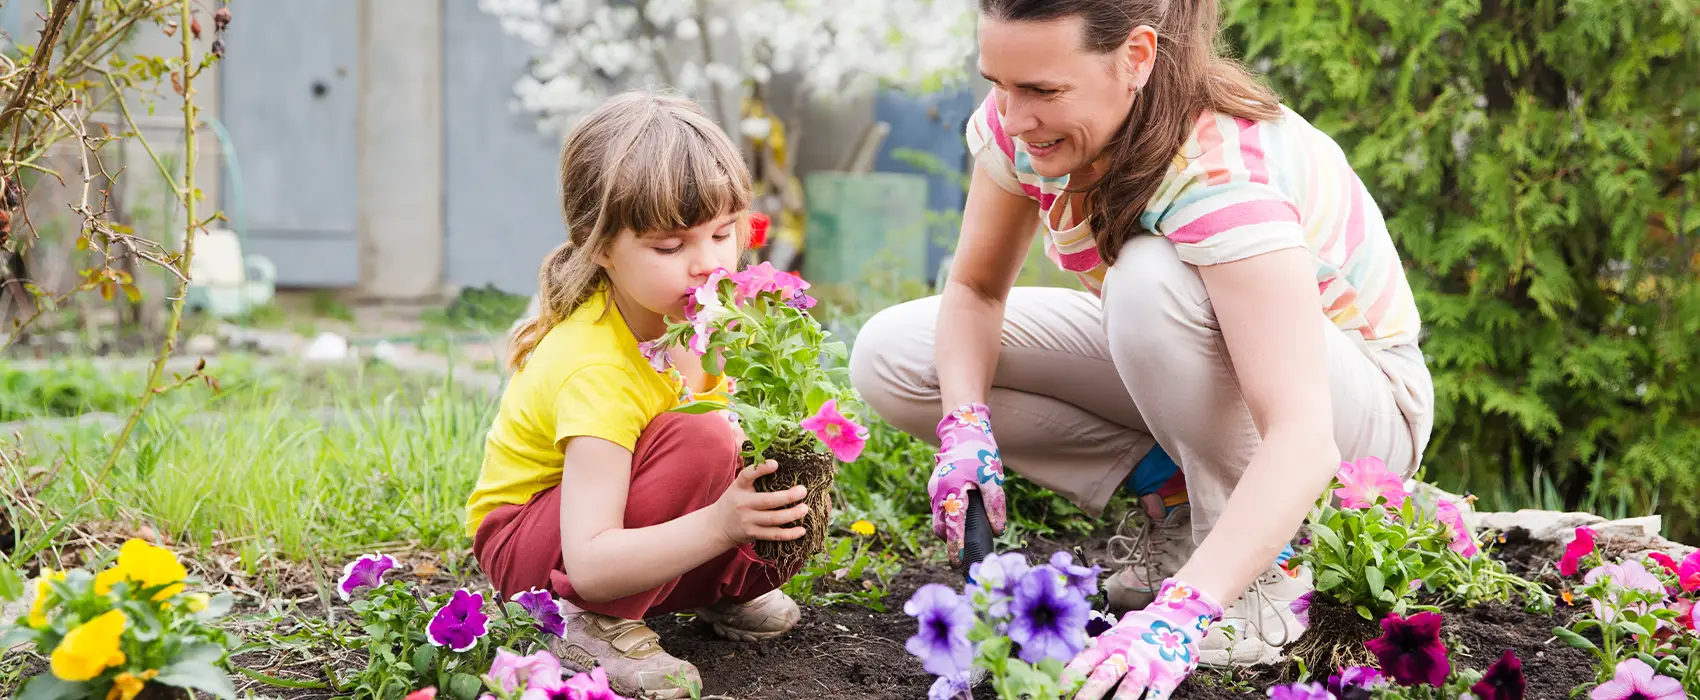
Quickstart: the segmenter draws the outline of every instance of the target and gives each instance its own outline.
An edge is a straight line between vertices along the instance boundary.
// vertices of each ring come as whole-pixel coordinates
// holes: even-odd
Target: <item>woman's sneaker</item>
[[[1151,603],[1163,581],[1173,576],[1188,560],[1195,549],[1189,505],[1183,503],[1170,510],[1161,521],[1154,520],[1139,510],[1130,511],[1129,518],[1140,517],[1141,523],[1137,534],[1125,535],[1128,518],[1124,518],[1117,533],[1109,539],[1109,560],[1124,567],[1105,580],[1104,589],[1109,609],[1117,614],[1142,609]]]
[[[627,620],[586,611],[567,614],[565,638],[550,640],[549,647],[565,668],[575,672],[588,672],[599,666],[604,669],[612,689],[620,695],[641,700],[672,700],[689,697],[689,693],[683,685],[692,684],[700,686],[700,674],[693,664],[670,655],[660,645],[658,635],[641,621]]]
[[[1211,627],[1199,645],[1200,665],[1220,667],[1274,664],[1284,660],[1284,648],[1298,640],[1308,628],[1291,609],[1291,603],[1313,589],[1313,577],[1308,567],[1301,567],[1291,574],[1278,565],[1261,575],[1241,597],[1225,609],[1223,618]]]
[[[801,613],[798,604],[778,588],[746,603],[735,603],[722,601],[696,611],[698,617],[712,624],[715,633],[725,639],[744,642],[755,642],[779,636],[793,628],[800,619]]]

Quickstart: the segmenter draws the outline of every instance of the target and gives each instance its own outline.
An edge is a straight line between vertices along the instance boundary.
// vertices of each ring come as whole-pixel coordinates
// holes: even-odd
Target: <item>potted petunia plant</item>
[[[689,401],[674,410],[689,412],[727,411],[746,437],[742,455],[752,464],[774,459],[779,469],[756,480],[757,491],[774,492],[805,484],[810,511],[802,523],[808,535],[789,542],[757,541],[754,553],[784,570],[792,570],[823,549],[830,515],[830,490],[837,471],[837,461],[853,462],[860,454],[869,434],[857,421],[859,401],[849,382],[845,348],[807,312],[815,305],[805,280],[765,263],[736,272],[717,270],[688,299],[685,319],[670,323],[664,335],[640,347],[657,371],[678,372],[669,363],[666,348],[683,346],[699,356],[707,374],[728,378],[727,402]]]
[[[30,587],[29,607],[18,619],[0,622],[0,649],[28,643],[49,660],[48,670],[27,680],[20,690],[18,700],[79,700],[92,697],[113,700],[174,700],[190,698],[190,688],[218,698],[233,699],[236,691],[224,668],[234,639],[213,624],[232,608],[230,594],[208,595],[171,551],[136,538],[123,543],[111,565],[96,573],[83,569],[56,571],[43,569]]]

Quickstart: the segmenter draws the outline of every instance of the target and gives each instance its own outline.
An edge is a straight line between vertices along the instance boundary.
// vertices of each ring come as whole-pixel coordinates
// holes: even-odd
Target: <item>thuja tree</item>
[[[1700,1],[1526,0],[1374,0],[1351,2],[1225,0],[1225,23],[1239,56],[1261,70],[1289,106],[1337,138],[1387,216],[1413,283],[1426,326],[1423,346],[1436,377],[1437,417],[1425,474],[1440,485],[1482,493],[1489,506],[1563,507],[1666,515],[1669,532],[1693,541],[1700,533],[1700,402],[1700,89]]]

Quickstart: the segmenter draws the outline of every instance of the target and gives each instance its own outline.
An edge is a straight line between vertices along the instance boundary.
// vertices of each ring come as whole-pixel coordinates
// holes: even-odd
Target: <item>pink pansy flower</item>
[[[1618,663],[1612,679],[1596,687],[1591,693],[1591,700],[1682,700],[1685,694],[1680,681],[1656,674],[1653,668],[1637,658],[1630,658]]]
[[[1605,564],[1590,570],[1584,578],[1585,583],[1592,584],[1607,578],[1613,586],[1623,589],[1663,593],[1664,588],[1660,581],[1638,561],[1631,560],[1616,564]],[[1618,595],[1615,591],[1608,594],[1610,601],[1592,600],[1594,616],[1604,622],[1611,622],[1624,606],[1618,602]],[[1630,607],[1643,614],[1647,612],[1648,606],[1644,603],[1637,603]]]
[[[1450,500],[1440,499],[1437,505],[1437,518],[1446,528],[1452,539],[1450,549],[1467,558],[1472,557],[1479,553],[1479,547],[1470,533],[1464,521],[1460,510]]]
[[[1596,533],[1590,527],[1576,527],[1575,536],[1566,546],[1565,551],[1558,565],[1560,573],[1564,576],[1573,576],[1579,571],[1581,559],[1594,551]]]
[[[1367,509],[1377,504],[1378,499],[1385,499],[1387,509],[1398,509],[1404,504],[1407,494],[1398,476],[1388,470],[1381,458],[1368,457],[1352,462],[1343,462],[1338,476],[1342,486],[1334,491],[1335,496],[1341,498],[1343,507],[1350,509]]]
[[[814,433],[833,453],[842,462],[852,462],[859,457],[868,437],[868,431],[838,412],[836,399],[831,399],[824,403],[815,416],[805,419],[799,423],[801,427]]]
[[[1686,592],[1693,593],[1700,592],[1700,550],[1688,555],[1677,568],[1679,586]]]

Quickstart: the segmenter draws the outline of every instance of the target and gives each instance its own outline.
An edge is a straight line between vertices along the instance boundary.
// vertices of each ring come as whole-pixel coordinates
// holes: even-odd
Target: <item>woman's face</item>
[[[1092,175],[1090,167],[1125,121],[1138,88],[1143,87],[1155,58],[1155,32],[1145,25],[1135,29],[1121,47],[1102,54],[1084,48],[1084,22],[1079,16],[1049,22],[1001,21],[981,15],[978,30],[981,74],[991,82],[1006,133],[1025,142],[1035,171],[1044,176]]]

